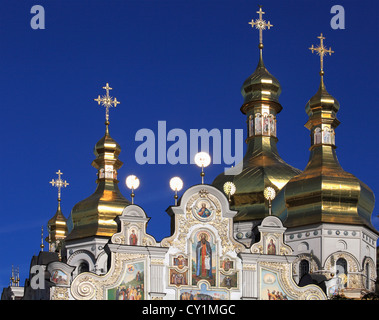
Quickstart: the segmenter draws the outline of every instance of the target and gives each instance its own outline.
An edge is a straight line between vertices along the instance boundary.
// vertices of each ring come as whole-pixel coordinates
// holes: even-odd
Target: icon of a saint
[[[206,277],[212,278],[212,251],[211,246],[207,238],[208,238],[206,233],[202,233],[196,247],[196,274],[197,276]]]
[[[129,237],[129,244],[132,245],[137,245],[137,241],[138,239],[134,229],[133,229]]]
[[[203,218],[206,218],[210,216],[211,215],[211,211],[210,210],[206,208],[206,204],[204,203],[202,203],[202,205],[198,212],[198,215]]]

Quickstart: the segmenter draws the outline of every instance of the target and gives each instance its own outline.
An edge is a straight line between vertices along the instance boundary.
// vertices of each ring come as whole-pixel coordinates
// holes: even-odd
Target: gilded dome
[[[63,239],[66,237],[67,233],[67,220],[64,216],[61,210],[61,207],[60,200],[58,200],[58,205],[57,210],[55,214],[48,222],[49,234],[49,238],[47,238],[48,243],[49,242],[55,242],[56,240]]]
[[[70,225],[72,229],[66,239],[69,240],[94,236],[111,237],[117,230],[117,224],[114,219],[121,214],[124,208],[130,203],[121,193],[118,187],[117,170],[122,166],[122,162],[118,159],[121,149],[118,143],[110,137],[108,126],[110,122],[106,121],[106,134],[95,144],[94,153],[96,158],[91,164],[98,170],[96,183],[97,187],[95,191],[92,195],[76,204],[72,209]]]
[[[231,209],[239,211],[234,220],[237,221],[259,220],[268,215],[268,203],[263,194],[264,189],[269,186],[274,188],[276,192],[280,191],[292,177],[300,173],[301,171],[287,164],[280,156],[277,150],[275,138],[261,136],[249,141],[247,151],[243,160],[241,173],[234,175],[227,175],[223,173],[217,176],[212,185],[222,191],[225,182],[230,181],[234,183],[236,187],[236,192],[231,198]]]
[[[276,112],[279,113],[281,109],[279,102],[279,97],[281,93],[281,86],[278,80],[268,71],[263,62],[262,51],[260,49],[260,56],[257,68],[244,82],[241,88],[241,93],[244,99],[244,101],[241,110],[245,115],[247,113],[247,109],[255,102],[269,101],[272,103],[278,103]]]
[[[318,92],[306,103],[306,111],[310,118],[305,126],[311,131],[311,144],[309,161],[304,171],[290,180],[273,202],[273,212],[281,218],[286,227],[295,227],[318,223],[334,223],[364,225],[375,231],[371,223],[371,216],[375,202],[374,194],[370,188],[352,174],[343,170],[338,161],[336,151],[334,129],[341,123],[335,118],[340,106],[338,102],[326,91],[322,76]]]
[[[241,172],[236,175],[229,175],[222,173],[213,181],[212,185],[222,191],[224,183],[230,181],[234,183],[236,187],[236,192],[231,198],[231,206],[233,210],[238,210],[238,214],[234,218],[235,221],[249,221],[262,219],[269,214],[268,203],[263,194],[264,189],[269,186],[274,188],[276,192],[282,189],[285,184],[294,176],[300,173],[301,171],[287,164],[280,156],[277,149],[276,144],[278,140],[276,136],[276,115],[283,109],[279,102],[279,96],[281,92],[281,87],[279,81],[269,73],[263,62],[262,53],[262,49],[260,49],[259,63],[255,71],[243,84],[241,92],[244,98],[244,102],[241,108],[241,112],[247,115],[248,131],[248,136],[246,140],[247,145],[247,150],[242,162],[235,167],[241,167]]]

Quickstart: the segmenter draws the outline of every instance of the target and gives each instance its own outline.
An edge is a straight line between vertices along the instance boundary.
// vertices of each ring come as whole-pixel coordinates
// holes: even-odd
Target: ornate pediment
[[[157,244],[153,236],[146,234],[146,226],[149,219],[146,214],[142,208],[136,205],[128,205],[123,211],[121,215],[116,218],[119,226],[119,232],[114,234],[111,239],[112,243],[127,245],[133,245],[154,246]]]
[[[268,255],[291,255],[293,251],[292,248],[284,243],[284,238],[283,234],[286,229],[282,224],[281,220],[275,216],[267,216],[262,222],[258,229],[261,235],[261,238],[259,242],[252,245],[250,249],[251,253],[256,253]]]

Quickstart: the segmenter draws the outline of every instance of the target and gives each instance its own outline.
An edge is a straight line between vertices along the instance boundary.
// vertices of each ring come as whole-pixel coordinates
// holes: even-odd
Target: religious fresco
[[[221,264],[220,266],[223,270],[227,272],[232,269],[234,269],[234,261],[227,257],[222,260],[221,259]]]
[[[213,209],[211,204],[208,200],[202,199],[198,201],[197,201],[194,207],[193,208],[194,214],[196,218],[202,220],[206,220],[211,217],[212,214],[214,209]]]
[[[249,137],[253,136],[255,132],[254,131],[254,119],[252,119],[252,115],[250,115],[249,118],[248,125],[249,133]]]
[[[52,282],[58,285],[68,285],[68,277],[66,273],[61,270],[54,270],[51,275],[50,280]]]
[[[238,274],[236,271],[235,273],[227,274],[220,273],[220,287],[226,287],[227,289],[236,288],[238,287]]]
[[[217,289],[209,289],[207,285],[205,283],[201,283],[200,288],[201,289],[193,288],[189,288],[181,289],[179,292],[179,299],[182,300],[227,300],[228,298],[228,293],[225,291]]]
[[[283,289],[278,279],[278,276],[276,272],[272,272],[268,270],[264,269],[261,269],[260,294],[260,299],[263,300],[292,300],[287,295]]]
[[[257,135],[261,135],[262,133],[262,117],[260,113],[256,113],[255,116],[255,134]]]
[[[269,242],[267,246],[267,254],[274,255],[276,254],[276,248],[275,241],[271,238],[269,241]]]
[[[322,137],[321,128],[317,127],[314,131],[314,144],[321,144],[322,142]]]
[[[200,280],[207,280],[211,286],[215,286],[216,270],[216,252],[214,240],[213,236],[210,232],[203,230],[199,230],[194,236],[194,240],[192,246],[192,285],[196,285]]]
[[[271,136],[276,136],[276,121],[275,117],[271,114],[269,116],[270,133]]]
[[[137,245],[138,243],[138,232],[136,228],[133,227],[129,229],[129,245]]]
[[[184,269],[183,268],[188,266],[188,258],[181,254],[176,257],[173,258],[173,266],[175,266],[180,269]]]
[[[169,276],[169,284],[177,286],[188,285],[188,271],[180,272],[174,269],[170,269]]]
[[[136,262],[127,264],[124,276],[120,284],[116,287],[108,290],[108,300],[144,300],[145,298],[144,286],[145,262]]]
[[[270,121],[267,114],[264,114],[263,121],[263,134],[269,135],[270,125]]]
[[[326,144],[330,144],[334,145],[335,143],[335,133],[333,128],[331,128],[325,127],[322,131],[320,127],[316,127],[314,131],[314,145],[323,143]]]

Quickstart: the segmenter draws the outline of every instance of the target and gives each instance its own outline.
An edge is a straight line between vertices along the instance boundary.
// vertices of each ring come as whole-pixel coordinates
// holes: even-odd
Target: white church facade
[[[276,147],[278,115],[283,108],[279,102],[281,87],[279,81],[269,73],[263,62],[263,44],[260,40],[258,66],[242,85],[244,101],[240,111],[247,117],[247,150],[241,165],[241,173],[232,176],[222,173],[210,184],[203,183],[189,187],[167,212],[171,219],[171,235],[159,241],[146,232],[150,214],[142,208],[123,196],[118,188],[117,171],[123,165],[119,158],[121,147],[109,134],[109,107],[120,103],[109,96],[109,83],[104,88],[107,94],[94,100],[106,108],[105,135],[96,143],[92,165],[97,170],[96,189],[94,193],[74,206],[68,219],[64,217],[60,205],[60,188],[67,186],[58,170],[59,179],[50,182],[59,189],[57,213],[48,221],[49,235],[46,239],[50,249],[32,257],[29,276],[23,287],[13,283],[3,290],[2,299],[47,300],[325,300],[337,295],[358,299],[376,291],[377,267],[377,242],[379,234],[370,221],[375,201],[373,192],[361,181],[341,168],[336,155],[335,129],[340,123],[336,116],[341,105],[325,89],[323,63],[321,63],[320,86],[317,92],[308,102],[305,109],[309,117],[306,127],[311,131],[310,157],[306,168],[302,171],[287,164],[280,156]],[[270,24],[262,19],[263,10],[258,10],[259,18],[249,23],[261,32]],[[321,58],[329,52],[323,45],[324,38],[322,34],[317,49]],[[230,182],[235,188],[234,193],[225,193],[224,185]],[[269,188],[272,192],[271,196],[264,193]]]

